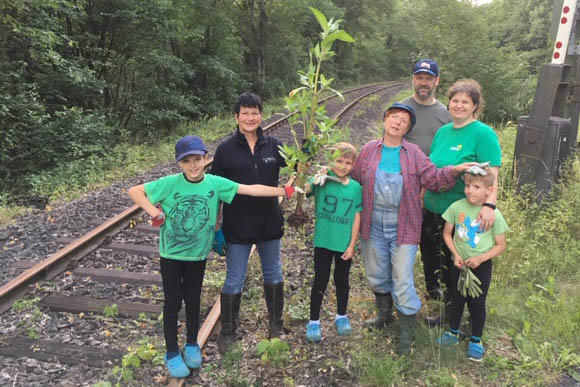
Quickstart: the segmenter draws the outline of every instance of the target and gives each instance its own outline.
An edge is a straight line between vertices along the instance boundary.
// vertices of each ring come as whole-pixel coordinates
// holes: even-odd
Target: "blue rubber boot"
[[[346,317],[341,317],[335,320],[336,330],[337,328],[337,334],[340,336],[344,336],[349,335],[352,331],[352,330],[348,317],[344,316]]]
[[[190,369],[197,369],[201,367],[202,361],[202,357],[201,350],[198,344],[186,344],[183,350],[183,355],[185,363]]]
[[[307,326],[306,335],[307,342],[308,341],[314,343],[320,342],[322,337],[321,336],[321,329],[320,324],[309,323]]]
[[[469,360],[475,361],[477,362],[481,362],[484,354],[485,353],[485,349],[481,343],[475,343],[470,341],[468,344],[467,351],[467,355]]]
[[[450,331],[445,331],[436,341],[437,344],[443,347],[450,347],[459,344],[459,340],[458,335]]]
[[[176,355],[170,359],[167,358],[167,354],[166,352],[164,359],[167,367],[172,378],[184,378],[188,376],[190,372],[183,360],[181,354]]]

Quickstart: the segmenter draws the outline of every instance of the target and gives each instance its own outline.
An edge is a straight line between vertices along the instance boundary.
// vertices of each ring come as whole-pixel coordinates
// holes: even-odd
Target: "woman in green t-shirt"
[[[492,227],[495,220],[495,205],[497,197],[497,178],[501,161],[501,151],[498,138],[492,128],[477,119],[484,110],[484,101],[480,85],[477,81],[470,79],[462,79],[455,82],[450,88],[448,94],[449,99],[448,108],[453,121],[438,130],[431,145],[430,159],[439,168],[451,165],[456,165],[467,162],[489,162],[490,168],[495,175],[495,179],[492,192],[488,196],[478,218],[480,222],[486,230]],[[452,264],[451,255],[444,242],[442,232],[445,222],[441,216],[452,203],[465,197],[463,181],[458,180],[457,184],[448,191],[437,192],[427,191],[425,196],[420,248],[422,256],[442,273],[442,281],[448,290],[453,290],[454,286],[451,281],[447,267]],[[441,323],[438,317],[428,322],[433,323]],[[447,302],[449,291],[444,297]]]

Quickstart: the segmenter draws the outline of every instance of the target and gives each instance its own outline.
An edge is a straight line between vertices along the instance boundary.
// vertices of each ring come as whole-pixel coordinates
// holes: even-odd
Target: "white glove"
[[[468,173],[475,175],[479,175],[486,176],[487,172],[482,168],[488,167],[490,163],[488,160],[487,162],[481,163],[478,164],[468,168],[465,172]]]
[[[328,180],[340,183],[340,179],[334,176],[330,176],[326,174],[319,173],[314,176],[313,183],[315,185],[324,186]]]

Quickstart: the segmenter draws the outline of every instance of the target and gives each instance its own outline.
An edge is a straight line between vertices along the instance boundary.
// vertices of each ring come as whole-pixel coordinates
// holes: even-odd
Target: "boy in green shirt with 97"
[[[323,296],[329,281],[331,267],[333,259],[335,263],[334,274],[337,302],[337,312],[335,323],[338,335],[348,335],[352,330],[346,312],[349,293],[349,272],[360,227],[360,213],[362,209],[362,186],[348,177],[353,167],[357,154],[356,148],[349,143],[341,142],[334,145],[334,149],[338,156],[334,161],[328,175],[319,174],[309,181],[305,188],[306,194],[313,194],[315,198],[315,212],[316,216],[314,240],[314,267],[315,275],[311,293],[310,320],[307,326],[306,339],[311,342],[319,342],[322,338],[319,317]]]
[[[508,227],[502,215],[498,209],[494,209],[496,217],[493,226],[486,232],[477,221],[477,217],[488,196],[492,191],[495,177],[491,169],[487,166],[482,168],[476,166],[467,170],[464,176],[465,187],[464,191],[466,198],[456,201],[443,213],[442,218],[446,221],[443,232],[443,237],[454,258],[454,267],[450,268],[452,284],[457,284],[461,275],[472,275],[466,271],[470,269],[476,278],[475,283],[481,285],[477,292],[472,292],[468,295],[460,293],[460,289],[456,287],[451,291],[450,329],[442,334],[437,343],[446,347],[459,344],[458,331],[465,303],[467,303],[471,317],[472,329],[472,334],[467,351],[468,359],[475,361],[481,361],[485,351],[481,339],[486,316],[486,298],[492,276],[492,258],[499,256],[505,249],[506,244],[505,235]]]
[[[175,145],[176,160],[183,173],[163,177],[158,180],[132,187],[128,192],[131,199],[142,208],[153,218],[152,224],[160,226],[160,267],[164,294],[163,321],[166,346],[165,362],[172,378],[183,378],[189,375],[189,368],[200,368],[202,361],[201,351],[197,341],[199,325],[200,300],[206,260],[214,239],[218,206],[220,201],[230,203],[236,194],[269,197],[281,196],[292,197],[295,187],[274,187],[262,185],[245,185],[236,183],[228,179],[205,173],[207,149],[200,138],[196,136],[184,136]],[[187,338],[182,357],[178,347],[177,330],[178,313],[181,308],[182,300],[185,300]],[[154,205],[160,203],[160,209]]]

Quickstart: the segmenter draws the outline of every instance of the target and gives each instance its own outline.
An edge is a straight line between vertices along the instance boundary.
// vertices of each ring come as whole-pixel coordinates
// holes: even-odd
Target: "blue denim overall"
[[[403,186],[402,173],[388,173],[377,168],[375,178],[373,206],[371,220],[371,231],[369,240],[361,240],[361,244],[366,275],[373,292],[384,294],[391,293],[396,308],[405,315],[413,315],[419,311],[421,304],[414,285],[413,267],[418,245],[397,245],[397,221]]]

